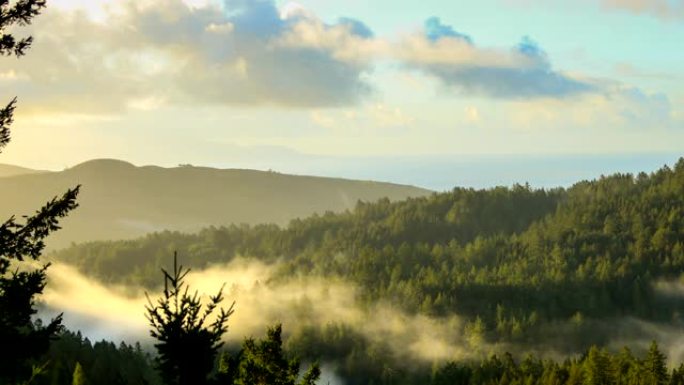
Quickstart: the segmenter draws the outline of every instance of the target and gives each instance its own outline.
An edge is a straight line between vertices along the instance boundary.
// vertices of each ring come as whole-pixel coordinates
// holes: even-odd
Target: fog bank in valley
[[[330,324],[349,325],[372,344],[389,348],[393,356],[401,360],[417,360],[428,363],[460,359],[508,351],[520,354],[531,352],[557,358],[565,356],[553,346],[554,341],[541,341],[539,346],[522,349],[510,344],[486,344],[481,341],[475,350],[464,332],[464,321],[455,316],[439,318],[408,314],[383,302],[363,307],[356,299],[359,291],[355,285],[345,281],[319,277],[292,277],[288,279],[271,279],[280,266],[243,258],[228,263],[190,272],[186,280],[191,289],[205,296],[215,294],[224,284],[225,308],[235,301],[235,312],[229,321],[229,330],[225,337],[227,343],[237,345],[246,337],[262,337],[267,327],[282,322],[286,335],[307,326],[322,327]],[[49,270],[49,282],[41,299],[42,309],[41,316],[47,317],[63,311],[66,326],[72,330],[79,330],[92,340],[139,341],[144,345],[151,345],[145,311],[147,300],[141,287],[108,286],[83,275],[73,267],[62,263],[55,263]],[[633,318],[599,321],[598,325],[608,326],[615,331],[608,347],[615,351],[626,345],[638,349],[645,348],[653,340],[657,340],[673,364],[684,360],[684,339],[681,326],[656,324]],[[684,296],[684,286],[678,282],[658,282],[655,288],[662,296]],[[149,292],[150,297],[155,300],[161,292]]]
[[[387,344],[398,357],[432,361],[462,358],[467,351],[460,320],[456,317],[438,319],[421,315],[410,315],[386,304],[379,303],[366,308],[356,302],[357,287],[347,282],[316,277],[297,277],[283,281],[270,279],[278,266],[245,259],[238,259],[228,264],[190,272],[186,280],[192,291],[196,290],[202,295],[214,294],[225,284],[225,308],[235,301],[235,313],[230,319],[226,342],[237,343],[250,336],[259,337],[264,335],[267,327],[282,322],[286,334],[303,326],[323,326],[334,323],[350,325],[370,341]],[[150,342],[144,308],[147,302],[144,289],[135,287],[108,286],[87,277],[68,264],[57,263],[49,268],[49,282],[41,301],[45,309],[42,314],[49,315],[57,311],[63,312],[67,327],[81,331],[93,340],[101,339]],[[154,301],[161,293],[149,292]]]

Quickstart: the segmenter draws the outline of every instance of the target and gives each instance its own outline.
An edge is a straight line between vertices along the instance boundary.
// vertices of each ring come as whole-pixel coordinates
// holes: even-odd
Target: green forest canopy
[[[280,277],[296,274],[341,277],[360,285],[362,303],[384,299],[407,311],[439,316],[455,314],[484,323],[488,340],[524,341],[555,330],[544,327],[562,321],[634,317],[661,322],[678,321],[682,310],[678,299],[654,293],[655,280],[678,280],[684,269],[684,158],[673,167],[665,167],[649,175],[615,175],[578,183],[568,189],[542,190],[520,185],[482,190],[456,188],[452,191],[393,203],[386,199],[371,203],[358,203],[354,210],[339,214],[329,213],[291,222],[286,228],[268,224],[208,228],[194,235],[163,231],[133,241],[97,242],[77,245],[53,254],[53,259],[74,264],[85,273],[107,282],[126,282],[151,287],[155,285],[154,275],[176,249],[189,267],[197,268],[243,256],[268,262],[283,261]],[[577,348],[585,348],[596,341],[597,337],[577,341]]]
[[[342,278],[360,286],[359,304],[370,304],[382,299],[410,313],[442,317],[456,315],[467,320],[461,332],[478,337],[467,339],[515,349],[519,352],[551,350],[573,358],[561,362],[532,356],[516,361],[509,355],[489,356],[472,343],[473,360],[434,365],[402,361],[384,344],[369,340],[351,325],[341,323],[290,329],[287,348],[302,358],[334,363],[337,372],[347,384],[480,384],[500,383],[577,384],[682,383],[682,370],[665,372],[659,368],[666,359],[653,347],[637,359],[630,351],[610,352],[590,346],[604,346],[620,333],[622,319],[637,319],[681,329],[682,300],[677,292],[658,292],[658,281],[678,282],[684,269],[684,158],[673,167],[665,167],[649,175],[613,175],[579,183],[567,189],[540,190],[520,185],[482,190],[456,188],[451,192],[394,202],[385,199],[372,203],[358,202],[355,209],[340,214],[328,213],[290,222],[286,228],[268,224],[208,228],[196,234],[160,232],[132,241],[98,242],[77,245],[51,255],[52,259],[76,265],[85,273],[106,282],[137,284],[153,289],[158,283],[153,277],[176,249],[187,265],[197,269],[243,256],[266,262],[280,262],[276,281],[297,274]]]

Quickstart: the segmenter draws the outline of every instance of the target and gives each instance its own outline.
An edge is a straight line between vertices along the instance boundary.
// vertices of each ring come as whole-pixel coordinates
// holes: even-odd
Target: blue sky
[[[357,159],[372,157],[466,157],[489,155],[559,156],[576,155],[680,154],[684,147],[684,0],[538,0],[424,1],[301,0],[297,2],[260,0],[95,0],[52,0],[47,11],[26,32],[36,37],[34,48],[23,60],[0,60],[0,97],[21,97],[13,143],[3,155],[2,162],[56,170],[91,158],[115,157],[141,164],[173,165],[181,163],[278,169],[285,161],[288,171],[305,172],[312,156]]]

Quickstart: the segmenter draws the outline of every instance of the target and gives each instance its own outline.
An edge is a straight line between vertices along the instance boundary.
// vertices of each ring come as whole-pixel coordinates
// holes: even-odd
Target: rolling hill
[[[35,170],[27,168],[11,165],[4,164],[0,164],[0,178],[31,174],[44,173],[44,171]]]
[[[149,232],[163,230],[192,231],[213,225],[273,223],[283,225],[294,219],[328,211],[341,211],[353,208],[358,200],[373,201],[386,197],[392,200],[428,195],[430,191],[414,187],[385,183],[304,176],[286,175],[273,172],[182,166],[174,168],[151,166],[138,167],[123,161],[102,159],[89,161],[60,172],[34,173],[21,173],[22,168],[0,167],[0,175],[7,170],[7,176],[0,179],[0,218],[18,215],[30,214],[52,197],[77,184],[83,185],[79,199],[80,207],[62,222],[64,228],[49,238],[49,246],[53,248],[66,246],[73,242],[124,239],[140,236]]]

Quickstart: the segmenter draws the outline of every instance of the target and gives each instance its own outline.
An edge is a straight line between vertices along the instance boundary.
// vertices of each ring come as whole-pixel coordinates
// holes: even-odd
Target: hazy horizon
[[[684,153],[581,154],[476,154],[459,156],[436,155],[358,157],[337,157],[295,153],[282,153],[274,152],[269,156],[264,156],[263,150],[246,150],[241,159],[233,156],[223,162],[217,156],[207,163],[195,163],[190,160],[184,160],[150,163],[123,158],[110,158],[130,163],[138,167],[155,166],[170,168],[185,165],[223,169],[239,169],[277,172],[286,174],[373,181],[409,185],[436,191],[447,191],[457,187],[487,188],[527,183],[536,188],[569,187],[575,183],[618,173],[650,173],[664,166],[673,166]],[[88,161],[105,158],[92,158],[59,167],[49,164],[40,165],[12,164],[16,166],[45,171],[61,171]]]

